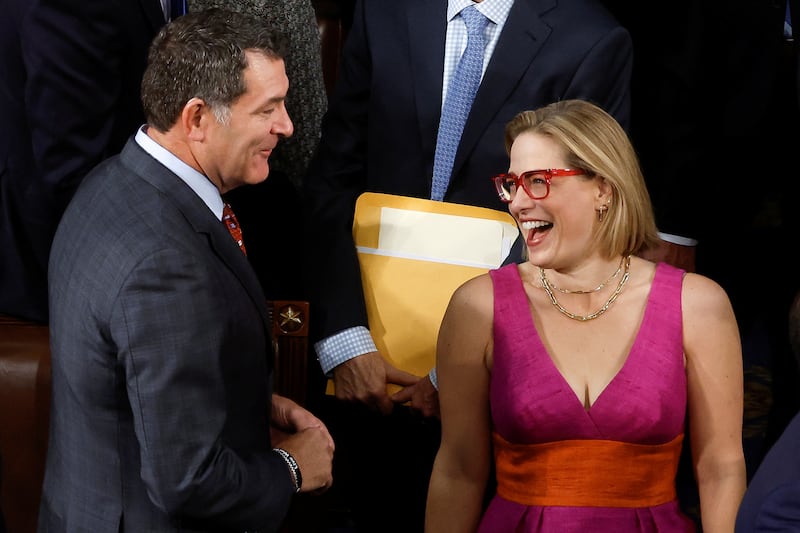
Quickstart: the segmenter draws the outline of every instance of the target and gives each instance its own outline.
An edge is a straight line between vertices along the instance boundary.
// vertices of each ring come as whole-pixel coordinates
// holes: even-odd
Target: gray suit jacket
[[[39,523],[39,531],[133,532],[277,530],[288,508],[294,488],[285,463],[271,451],[269,427],[272,387],[272,357],[264,296],[253,271],[223,225],[185,183],[130,140],[121,154],[102,163],[85,179],[65,213],[54,240],[50,265],[51,341],[53,390],[49,446]]]

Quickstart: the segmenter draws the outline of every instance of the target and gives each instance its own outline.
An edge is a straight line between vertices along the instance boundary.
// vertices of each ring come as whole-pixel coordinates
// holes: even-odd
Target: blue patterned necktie
[[[489,20],[472,5],[462,10],[460,14],[467,27],[468,37],[466,47],[449,84],[440,120],[435,153],[431,199],[439,201],[443,200],[451,175],[455,156],[472,103],[479,86],[481,78],[485,45],[484,31]]]

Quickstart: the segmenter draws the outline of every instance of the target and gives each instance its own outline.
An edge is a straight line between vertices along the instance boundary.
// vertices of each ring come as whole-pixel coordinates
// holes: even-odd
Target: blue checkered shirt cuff
[[[436,367],[435,367],[430,370],[428,376],[432,384],[437,391],[438,391],[438,379]]]
[[[317,342],[314,347],[323,372],[330,378],[332,370],[337,366],[357,356],[372,352],[376,352],[377,348],[367,328],[360,326],[347,329]]]

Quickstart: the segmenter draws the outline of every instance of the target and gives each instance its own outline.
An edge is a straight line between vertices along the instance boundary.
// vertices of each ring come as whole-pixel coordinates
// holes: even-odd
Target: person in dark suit
[[[47,261],[52,238],[61,215],[79,183],[89,170],[105,158],[118,152],[131,132],[145,120],[138,93],[149,43],[166,19],[158,0],[39,0],[0,0],[0,117],[0,250],[0,312],[41,323],[47,323]]]
[[[800,447],[800,414],[796,414],[763,459],[748,485],[737,514],[735,532],[743,533],[800,531],[800,457],[797,452]],[[790,310],[788,324],[789,336],[794,355],[800,365],[800,293],[796,293]]]
[[[309,278],[313,314],[312,333],[323,372],[334,377],[336,398],[343,401],[334,410],[357,411],[332,416],[344,426],[335,432],[339,451],[347,448],[347,441],[353,440],[354,486],[364,488],[364,497],[349,498],[375,525],[362,527],[367,531],[388,527],[414,532],[421,529],[427,481],[438,441],[438,402],[434,374],[421,378],[396,370],[378,353],[369,332],[357,256],[351,233],[355,199],[365,191],[431,198],[433,168],[445,89],[460,55],[455,33],[465,28],[460,9],[473,4],[488,20],[482,79],[460,139],[444,201],[505,210],[489,178],[508,169],[509,162],[501,141],[505,124],[519,111],[566,98],[583,98],[602,106],[625,125],[629,124],[632,53],[629,35],[603,7],[592,0],[482,0],[381,2],[377,0],[359,0],[355,6],[353,23],[344,47],[340,75],[323,122],[321,141],[303,186],[309,213],[310,253],[326,262],[325,274]],[[359,466],[368,456],[381,464],[397,461],[386,469],[364,469]],[[407,402],[429,420],[421,424],[414,412],[394,406]],[[391,398],[386,393],[387,382],[407,387]],[[375,483],[382,483],[382,491],[374,492]],[[410,486],[403,479],[412,477],[416,479]]]
[[[51,250],[49,277],[51,315],[52,379],[51,423],[39,531],[277,531],[295,492],[324,490],[331,482],[333,442],[324,424],[307,410],[272,392],[273,360],[264,294],[246,257],[246,239],[232,214],[223,225],[224,194],[238,186],[262,182],[269,174],[269,156],[279,140],[294,132],[284,102],[289,83],[284,67],[285,40],[256,19],[226,10],[208,10],[186,15],[165,26],[153,42],[141,87],[147,122],[125,146],[121,154],[104,161],[84,179],[61,220]]]

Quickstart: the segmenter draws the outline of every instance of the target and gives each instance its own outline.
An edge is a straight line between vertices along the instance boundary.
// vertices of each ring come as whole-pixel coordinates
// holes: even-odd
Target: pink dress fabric
[[[600,439],[650,445],[667,443],[684,431],[686,404],[686,381],[682,345],[681,290],[683,271],[662,263],[657,266],[641,325],[624,365],[587,411],[554,364],[538,335],[516,265],[509,265],[490,272],[494,287],[494,347],[490,394],[493,429],[509,442],[523,444],[537,444],[573,439]],[[518,533],[551,532],[559,533],[694,532],[695,527],[692,521],[680,512],[677,500],[653,507],[635,508],[540,506],[529,506],[509,501],[495,494],[481,521],[478,533]],[[664,472],[674,479],[675,472]]]

